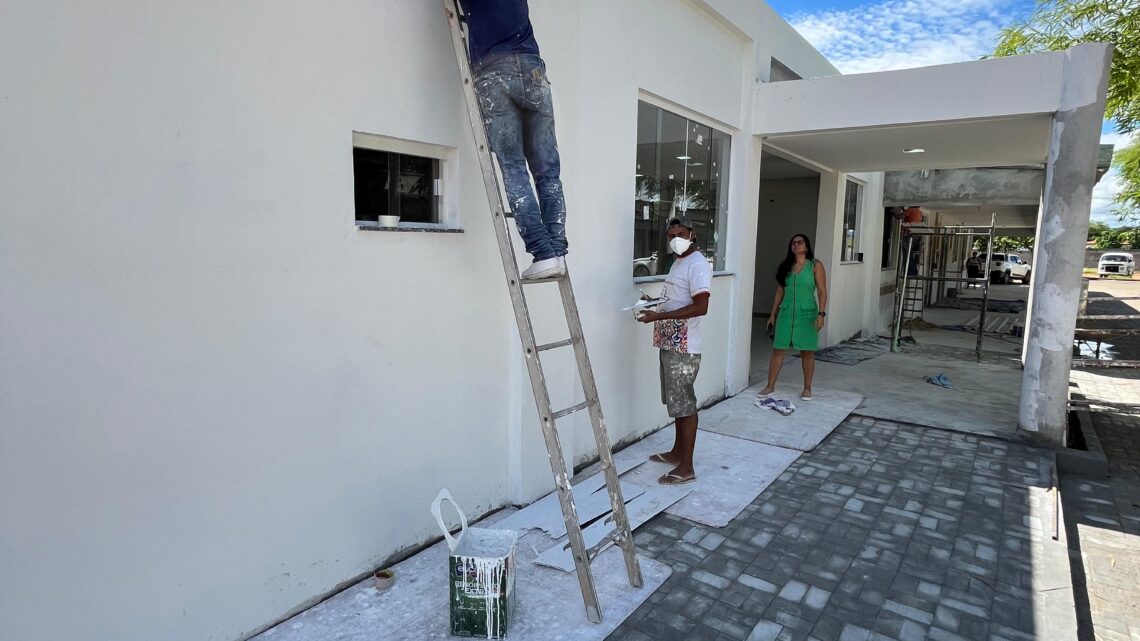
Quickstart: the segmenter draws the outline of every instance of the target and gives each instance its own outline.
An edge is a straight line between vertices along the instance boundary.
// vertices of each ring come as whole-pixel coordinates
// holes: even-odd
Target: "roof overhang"
[[[763,84],[757,92],[754,134],[764,136],[765,144],[828,169],[847,172],[990,166],[1033,166],[1045,163],[1053,114],[1059,109],[1068,52],[1052,52],[895,71],[827,77]],[[904,153],[909,149],[924,149],[922,153]]]

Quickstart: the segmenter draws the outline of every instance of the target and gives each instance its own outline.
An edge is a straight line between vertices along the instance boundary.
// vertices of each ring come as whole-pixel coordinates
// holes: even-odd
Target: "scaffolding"
[[[894,307],[895,311],[892,331],[891,352],[898,352],[905,315],[921,318],[923,303],[931,298],[934,288],[938,286],[940,297],[945,283],[978,284],[982,286],[982,301],[977,329],[976,358],[981,361],[982,347],[989,296],[989,274],[992,257],[996,214],[993,214],[989,226],[943,226],[901,225],[905,235],[905,251],[900,251],[898,257]],[[981,276],[973,278],[966,276],[947,276],[947,270],[951,239],[963,236],[973,238],[984,238],[986,242],[985,260]],[[938,253],[937,264],[938,275],[920,275],[917,264],[913,265],[915,273],[911,273],[911,257],[915,250],[916,239],[924,237],[938,241],[931,249]],[[966,242],[965,256],[969,256],[974,243]]]

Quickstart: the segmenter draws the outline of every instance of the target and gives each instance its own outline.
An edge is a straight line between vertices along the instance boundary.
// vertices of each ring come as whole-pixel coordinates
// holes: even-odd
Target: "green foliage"
[[[1037,9],[1027,21],[1003,29],[995,50],[997,57],[1044,51],[1064,50],[1082,43],[1102,42],[1114,44],[1106,106],[1106,116],[1115,121],[1122,132],[1133,132],[1140,124],[1140,0],[1041,0]]]
[[[1140,0],[1040,0],[1037,9],[1025,22],[1002,29],[994,55],[1005,56],[1044,51],[1064,50],[1083,43],[1101,42],[1114,44],[1107,91],[1106,117],[1115,121],[1118,131],[1128,134],[1140,128]],[[1123,188],[1115,198],[1114,212],[1122,222],[1135,224],[1140,222],[1140,139],[1125,147],[1114,151],[1113,165],[1120,175]]]
[[[1105,223],[1097,221],[1090,221],[1088,231],[1087,240],[1093,240],[1105,233],[1111,231],[1111,227]]]
[[[1114,152],[1113,165],[1119,174],[1122,187],[1121,191],[1115,196],[1113,211],[1122,223],[1134,226],[1140,223],[1140,137],[1136,141],[1124,148]]]
[[[995,236],[993,240],[993,251],[1002,253],[1015,252],[1023,250],[1028,250],[1033,248],[1035,239],[1033,236],[1015,237],[1009,236]],[[974,244],[974,249],[978,251],[984,252],[986,248],[986,239],[975,239]]]
[[[1137,247],[1137,240],[1140,239],[1140,232],[1136,229],[1126,229],[1111,229],[1097,237],[1095,245],[1098,249],[1116,249],[1126,246]]]

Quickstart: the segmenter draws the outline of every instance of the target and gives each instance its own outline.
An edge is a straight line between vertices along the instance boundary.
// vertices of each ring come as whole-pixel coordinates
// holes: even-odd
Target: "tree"
[[[1001,32],[995,55],[1004,56],[1052,50],[1064,50],[1082,43],[1101,42],[1114,44],[1106,106],[1106,115],[1117,123],[1119,130],[1126,133],[1136,130],[1140,123],[1140,0],[1041,0],[1037,9],[1025,22],[1005,28]]]
[[[1037,10],[1025,21],[1002,30],[995,51],[997,57],[1044,51],[1068,49],[1080,43],[1102,42],[1114,44],[1106,101],[1106,117],[1114,121],[1119,132],[1130,133],[1140,128],[1140,0],[1040,0]],[[1124,220],[1136,220],[1140,207],[1140,141],[1135,141],[1126,147],[1116,151],[1113,163],[1122,178],[1123,189],[1115,198],[1117,216]]]
[[[1096,239],[1096,247],[1099,249],[1117,249],[1125,246],[1136,247],[1140,236],[1135,229],[1114,229],[1103,234]]]
[[[1094,240],[1111,230],[1110,226],[1106,223],[1095,221],[1090,221],[1088,231],[1087,240]]]
[[[1034,245],[1034,237],[1030,236],[1023,237],[1005,236],[995,236],[993,239],[993,251],[1005,253],[1023,250],[1032,249]],[[987,243],[985,239],[979,238],[974,240],[974,249],[980,251],[985,251]]]

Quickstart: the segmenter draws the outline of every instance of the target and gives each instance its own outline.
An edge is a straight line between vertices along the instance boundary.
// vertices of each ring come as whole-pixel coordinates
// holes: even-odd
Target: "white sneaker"
[[[563,264],[558,257],[547,259],[534,261],[531,266],[524,271],[521,275],[522,279],[531,280],[549,278],[565,275],[566,271],[564,263]]]

